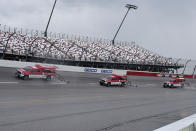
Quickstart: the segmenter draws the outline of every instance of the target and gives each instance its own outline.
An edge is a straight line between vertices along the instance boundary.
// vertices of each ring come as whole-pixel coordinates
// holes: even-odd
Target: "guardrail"
[[[196,114],[195,114],[190,116],[175,122],[160,128],[153,131],[196,131]]]

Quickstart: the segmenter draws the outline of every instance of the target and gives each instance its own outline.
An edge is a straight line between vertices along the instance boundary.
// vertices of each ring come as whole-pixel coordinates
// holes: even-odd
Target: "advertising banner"
[[[97,73],[97,69],[93,68],[84,68],[84,72],[86,72]]]
[[[112,74],[114,72],[111,70],[102,69],[101,72],[101,73],[106,74]]]

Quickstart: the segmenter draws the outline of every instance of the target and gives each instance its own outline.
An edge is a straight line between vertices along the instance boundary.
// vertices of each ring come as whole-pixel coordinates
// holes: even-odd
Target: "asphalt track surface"
[[[51,81],[45,81],[38,79],[34,80],[30,79],[25,81],[16,79],[13,75],[16,69],[10,68],[6,68],[0,67],[0,131],[151,131],[175,121],[196,113],[196,80],[188,80],[189,87],[174,89],[168,89],[162,88],[162,84],[167,78],[143,77],[129,76],[128,78],[131,82],[133,86],[121,87],[105,87],[101,86],[96,82],[104,75],[85,73],[61,72],[60,73],[66,81],[66,82],[54,79]]]

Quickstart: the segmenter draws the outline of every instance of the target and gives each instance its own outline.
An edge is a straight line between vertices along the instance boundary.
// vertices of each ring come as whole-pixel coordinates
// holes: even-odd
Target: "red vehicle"
[[[28,66],[24,68],[20,68],[18,69],[17,70],[15,74],[15,75],[17,78],[21,78],[25,80],[25,79],[34,78],[42,78],[46,80],[51,80],[51,77],[56,75],[56,67],[48,66],[34,65],[36,66]]]
[[[99,81],[100,85],[107,85],[105,86],[118,85],[125,86],[127,82],[127,76],[125,75],[122,76],[113,74],[114,75],[110,75],[103,78]]]
[[[179,87],[183,88],[185,84],[185,79],[183,78],[174,78],[176,79],[172,79],[164,83],[163,86],[164,88],[168,87],[170,88],[174,88],[177,87],[175,88]]]

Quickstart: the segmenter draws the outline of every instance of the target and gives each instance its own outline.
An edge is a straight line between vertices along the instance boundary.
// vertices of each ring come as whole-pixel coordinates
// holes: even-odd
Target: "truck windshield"
[[[22,68],[26,71],[31,71],[31,68],[30,67],[29,67]]]
[[[111,76],[107,76],[103,78],[108,79],[110,79],[111,81],[112,77]]]

